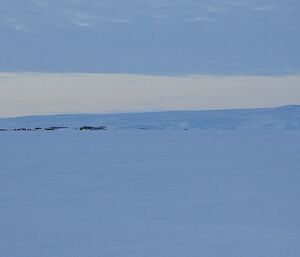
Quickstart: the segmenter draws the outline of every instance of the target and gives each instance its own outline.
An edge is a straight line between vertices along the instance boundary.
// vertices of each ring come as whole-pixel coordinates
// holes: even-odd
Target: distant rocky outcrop
[[[81,129],[79,130],[106,130],[108,129],[104,126],[99,126],[95,127],[91,126],[83,126],[79,128]]]
[[[62,129],[66,129],[69,127],[65,127],[59,126],[61,127],[53,126],[52,127],[48,127],[43,130],[49,130],[47,131],[52,130],[57,130]]]
[[[27,128],[23,128],[25,127],[19,128],[13,128],[9,129],[5,128],[0,128],[0,132],[5,131],[40,131],[42,130],[51,131],[65,129],[69,129],[69,127],[63,126],[50,126],[52,127],[41,128],[43,127]],[[79,129],[80,131],[85,130],[107,130],[106,126],[84,126],[77,128],[72,128],[75,129]]]
[[[32,131],[32,129],[30,128],[17,128],[13,129],[13,131]]]

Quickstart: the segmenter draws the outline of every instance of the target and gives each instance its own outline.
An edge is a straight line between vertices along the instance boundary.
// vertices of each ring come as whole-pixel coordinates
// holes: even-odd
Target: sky
[[[156,0],[0,0],[0,71],[64,72],[129,73],[165,75],[200,74],[231,75],[279,75],[300,73],[300,29],[300,0]]]
[[[117,113],[151,111],[221,109],[270,107],[294,104],[300,104],[300,76],[283,76],[279,77],[253,76],[164,76],[119,74],[43,74],[29,73],[23,74],[1,73],[0,78],[0,117],[7,117],[40,114],[75,113]]]
[[[281,104],[299,104],[300,100],[295,95],[295,86],[294,81],[298,79],[300,72],[300,2],[295,0],[111,0],[0,0],[0,116],[71,112],[149,111],[150,110],[228,108],[269,106]],[[243,90],[245,81],[251,81],[250,91],[252,95],[248,97]],[[74,106],[75,99],[80,100],[85,90],[90,92],[90,97]],[[139,86],[133,88],[124,82],[129,78]],[[280,95],[278,90],[273,91],[270,83],[282,86]],[[41,93],[56,89],[50,99]],[[114,90],[116,84],[127,92]],[[109,102],[99,96],[103,91]],[[194,89],[187,90],[191,82]],[[233,91],[228,82],[233,82]],[[66,104],[55,104],[55,100]],[[34,82],[43,80],[39,85]],[[214,97],[205,99],[209,94]]]

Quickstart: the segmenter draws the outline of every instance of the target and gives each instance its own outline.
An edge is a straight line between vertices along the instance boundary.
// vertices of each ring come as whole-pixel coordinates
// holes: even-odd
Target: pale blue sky
[[[122,0],[0,0],[0,117],[33,114],[88,112],[112,112],[143,111],[265,107],[292,104],[300,104],[300,47],[300,0]]]
[[[293,104],[300,104],[300,76],[277,76],[273,77],[243,76],[154,76],[119,74],[49,74],[25,73],[9,74],[0,73],[0,117],[41,114],[68,113],[98,113],[177,110],[216,109],[237,108],[269,107]]]
[[[69,72],[132,73],[171,75],[194,74],[265,75],[278,75],[299,73],[300,69],[300,4],[299,0],[142,0],[0,0],[0,71]]]

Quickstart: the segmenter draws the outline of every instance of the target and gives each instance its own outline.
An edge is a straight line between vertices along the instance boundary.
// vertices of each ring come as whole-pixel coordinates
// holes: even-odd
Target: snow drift
[[[300,129],[300,106],[296,105],[292,105],[274,108],[254,109],[226,110],[196,111],[179,111],[167,112],[145,113],[117,114],[102,115],[82,114],[34,116],[28,117],[22,117],[6,119],[0,119],[0,128],[5,129],[20,128],[24,127],[29,129],[33,129],[37,127],[56,127],[79,128],[83,126],[104,126],[110,129],[180,129],[263,129]]]
[[[271,109],[194,112],[179,112],[108,115],[72,115],[29,117],[0,120],[1,127],[69,126],[68,128],[55,131],[22,131],[0,132],[0,255],[7,257],[95,257],[103,256],[116,257],[197,257],[201,256],[210,257],[283,257],[300,255],[300,209],[299,205],[300,187],[300,149],[299,106],[291,106]],[[108,127],[108,131],[82,131],[76,128],[82,126],[103,125]]]

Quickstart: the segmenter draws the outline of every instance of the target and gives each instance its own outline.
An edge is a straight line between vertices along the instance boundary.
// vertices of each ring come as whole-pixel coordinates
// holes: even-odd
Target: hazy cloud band
[[[131,75],[119,74],[66,74],[4,73],[0,74],[0,117],[40,114],[65,113],[99,113],[122,112],[149,111],[205,109],[240,108],[266,107],[293,104],[300,104],[300,76],[265,77],[249,76],[193,76],[179,77]]]

